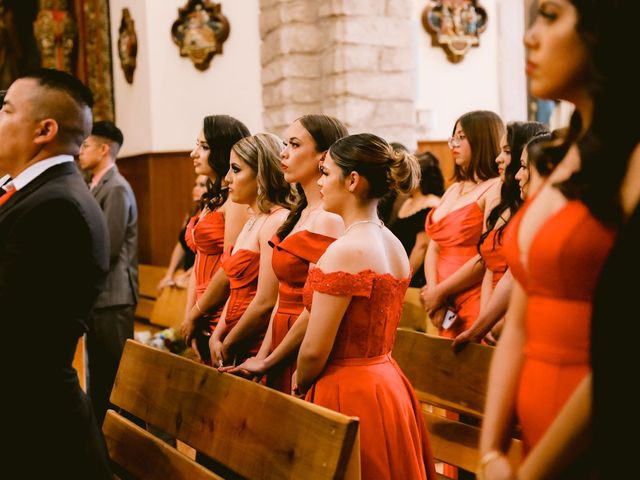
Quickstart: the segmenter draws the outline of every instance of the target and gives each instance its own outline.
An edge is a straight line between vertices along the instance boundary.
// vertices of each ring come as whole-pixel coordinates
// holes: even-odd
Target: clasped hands
[[[447,298],[442,294],[441,289],[438,288],[438,285],[432,286],[426,285],[421,289],[420,296],[423,307],[430,317],[432,323],[436,328],[440,328],[444,319],[444,315],[447,308]]]

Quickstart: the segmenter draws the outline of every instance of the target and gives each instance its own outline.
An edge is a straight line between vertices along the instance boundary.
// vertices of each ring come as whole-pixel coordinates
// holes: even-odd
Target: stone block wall
[[[335,116],[344,122],[352,133],[366,131],[375,133],[391,141],[400,141],[413,150],[416,145],[415,85],[416,56],[411,19],[412,0],[261,0],[260,26],[262,43],[262,76],[265,129],[284,136],[285,129],[295,118],[306,113],[323,113]]]

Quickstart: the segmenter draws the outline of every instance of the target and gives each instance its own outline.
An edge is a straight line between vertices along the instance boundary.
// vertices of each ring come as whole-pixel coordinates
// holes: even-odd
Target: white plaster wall
[[[171,27],[177,16],[177,10],[187,2],[179,0],[111,0],[111,14],[114,63],[116,118],[127,139],[121,153],[122,157],[138,153],[189,150],[193,146],[204,116],[211,114],[228,114],[240,119],[255,133],[262,130],[262,96],[260,76],[260,64],[259,9],[258,0],[218,0],[231,26],[230,35],[224,45],[224,53],[213,57],[208,71],[200,72],[187,57],[180,57],[178,48],[171,39]],[[138,65],[132,86],[127,85],[121,70],[115,43],[121,16],[121,9],[126,6],[131,10],[138,34]]]
[[[524,69],[524,50],[521,45],[524,28],[523,9],[518,0],[480,0],[480,4],[488,13],[488,26],[480,36],[480,45],[470,49],[461,62],[454,64],[448,61],[443,48],[431,46],[431,38],[421,25],[421,13],[427,3],[423,0],[414,0],[414,10],[413,14],[415,33],[414,39],[418,42],[417,109],[422,121],[418,128],[418,139],[441,140],[450,136],[456,119],[466,112],[478,109],[493,110],[505,120],[526,120],[526,95]]]
[[[150,84],[149,47],[148,36],[145,0],[110,0],[110,21],[112,44],[113,75],[116,123],[123,132],[125,140],[119,155],[124,156],[151,151],[152,130]],[[120,63],[117,47],[118,32],[122,16],[122,8],[128,8],[134,21],[138,40],[137,64],[132,85],[126,82]]]

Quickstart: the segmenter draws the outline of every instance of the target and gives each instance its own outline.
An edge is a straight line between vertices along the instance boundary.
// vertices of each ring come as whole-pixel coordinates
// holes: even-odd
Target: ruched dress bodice
[[[526,336],[524,351],[525,359],[519,383],[517,403],[517,413],[522,426],[525,449],[530,450],[539,440],[576,387],[590,370],[590,327],[593,295],[597,279],[614,241],[614,232],[595,219],[584,204],[577,200],[570,201],[541,225],[531,242],[525,263],[519,249],[518,236],[520,223],[530,203],[525,204],[511,221],[505,233],[504,254],[515,279],[521,284],[528,296],[525,324]]]
[[[308,276],[310,264],[315,264],[335,238],[304,230],[288,235],[282,242],[276,234],[269,243],[273,246],[272,264],[273,270],[279,281],[279,289],[278,306],[272,322],[271,352],[275,349],[282,341],[304,308],[303,301],[303,288]],[[291,393],[291,378],[295,369],[297,350],[290,354],[288,358],[269,371],[267,377],[267,385],[285,393]]]
[[[224,252],[221,258],[221,265],[230,281],[230,290],[225,317],[226,328],[222,338],[224,338],[238,322],[255,296],[257,289],[260,264],[260,257],[259,252],[241,248],[233,253],[233,247],[228,247]],[[245,340],[235,349],[236,355],[236,363],[240,363],[245,359],[256,354],[262,342],[268,324],[269,312],[261,319],[265,327],[259,333]]]
[[[437,221],[433,221],[433,215],[436,210],[431,210],[426,221],[426,231],[431,240],[436,242],[439,247],[439,257],[437,265],[438,282],[441,282],[453,274],[469,260],[477,254],[477,245],[482,233],[484,216],[476,201],[454,210]],[[459,319],[450,330],[441,330],[439,334],[449,337],[454,337],[471,326],[478,316],[480,308],[480,294],[481,282],[479,282],[454,296],[452,300]]]
[[[502,249],[502,245],[499,232],[496,228],[489,232],[480,245],[480,253],[487,269],[492,272],[492,284],[494,288],[502,277],[508,268]]]
[[[201,218],[199,214],[191,218],[186,227],[185,240],[190,249],[196,253],[194,267],[196,301],[199,300],[209,284],[211,279],[220,267],[221,256],[223,252],[225,219],[222,212],[215,211],[207,213]],[[208,320],[210,332],[214,329],[219,320],[223,305],[204,317]]]

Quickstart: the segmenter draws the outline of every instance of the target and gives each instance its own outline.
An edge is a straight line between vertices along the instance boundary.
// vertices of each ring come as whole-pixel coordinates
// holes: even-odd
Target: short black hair
[[[92,128],[91,135],[100,137],[108,139],[116,143],[121,147],[123,143],[123,135],[121,131],[113,122],[109,121],[100,121],[94,123]]]
[[[92,109],[94,102],[93,96],[89,88],[84,85],[78,78],[68,73],[59,70],[43,68],[30,72],[19,78],[28,78],[36,80],[40,85],[51,89],[65,92],[73,98],[78,104],[87,106]]]

